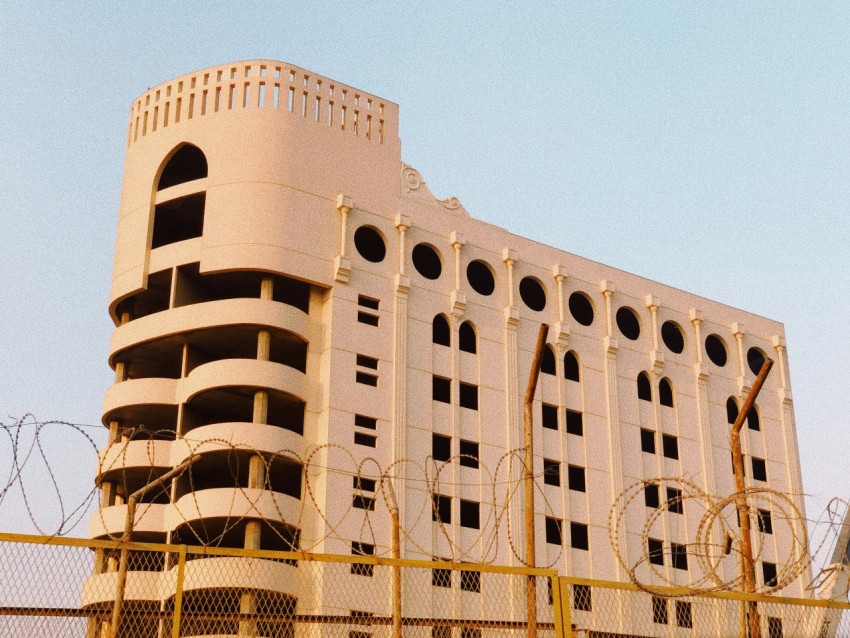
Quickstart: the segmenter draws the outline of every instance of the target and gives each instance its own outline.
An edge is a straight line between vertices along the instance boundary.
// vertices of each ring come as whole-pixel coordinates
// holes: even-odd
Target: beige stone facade
[[[738,409],[764,356],[777,360],[757,403],[758,422],[743,430],[749,483],[787,493],[802,511],[802,487],[782,324],[512,234],[470,216],[456,198],[435,198],[421,174],[401,161],[397,104],[282,62],[252,60],[192,72],[146,91],[131,106],[110,308],[116,326],[109,350],[117,381],[105,394],[103,419],[117,441],[129,427],[159,431],[153,439],[126,440],[119,453],[103,452],[104,508],[92,519],[91,536],[120,535],[124,522],[121,479],[139,486],[185,459],[194,442],[217,440],[248,449],[240,485],[227,485],[226,461],[212,448],[193,470],[193,486],[177,480],[169,498],[145,504],[134,533],[139,540],[198,543],[190,523],[205,520],[213,537],[235,516],[241,523],[216,539],[219,544],[284,549],[288,537],[316,551],[351,553],[353,542],[366,542],[385,554],[390,544],[389,518],[379,490],[355,490],[352,479],[361,463],[365,476],[389,469],[401,508],[402,556],[519,564],[511,546],[522,548],[522,517],[517,497],[504,513],[505,488],[517,475],[505,454],[522,446],[522,401],[539,325],[550,324],[550,344],[534,407],[538,562],[570,575],[624,580],[609,539],[609,514],[616,496],[635,482],[654,477],[684,477],[707,493],[724,497],[734,491],[727,409]],[[667,555],[663,568],[672,580],[688,580],[670,561],[670,543],[692,544],[703,513],[698,504],[685,500],[683,513],[665,512],[656,531]],[[625,558],[633,564],[644,551],[643,525],[652,508],[642,503],[625,518]],[[772,534],[761,534],[760,560],[782,565],[793,537],[774,514]],[[268,480],[254,476],[250,455],[285,451],[292,457]],[[336,469],[316,478],[311,490],[327,521],[305,506],[303,461]],[[433,494],[443,496],[445,526],[432,521]],[[450,456],[434,488],[425,482],[435,471],[434,456]],[[800,578],[783,590],[788,595],[803,595]],[[378,504],[373,512],[361,507],[373,497]],[[375,536],[363,536],[367,515]],[[241,501],[251,489],[268,493]],[[561,544],[554,543],[553,526],[560,526]]]

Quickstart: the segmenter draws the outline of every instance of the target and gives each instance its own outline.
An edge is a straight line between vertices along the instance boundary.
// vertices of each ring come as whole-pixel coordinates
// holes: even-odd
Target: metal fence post
[[[570,585],[566,582],[566,578],[560,576],[552,580],[554,588],[553,594],[555,609],[556,637],[561,638],[572,638],[573,634],[572,629],[571,616]],[[560,621],[560,631],[557,629]]]
[[[179,638],[180,630],[184,581],[186,555],[187,545],[180,545],[179,548],[176,585],[174,603],[172,633],[172,638]]]

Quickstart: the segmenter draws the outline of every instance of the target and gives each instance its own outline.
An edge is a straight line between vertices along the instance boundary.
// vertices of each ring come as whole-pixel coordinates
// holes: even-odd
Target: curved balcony
[[[119,440],[100,452],[98,470],[95,480],[97,484],[117,474],[124,476],[136,470],[141,470],[149,475],[151,468],[167,468],[173,465],[171,458],[173,443],[169,441],[151,440],[137,440],[125,442]]]
[[[292,452],[293,460],[299,461],[303,454],[304,443],[302,437],[293,431],[270,425],[241,422],[232,422],[228,423],[220,423],[199,427],[186,434],[184,441],[187,447],[181,449],[185,455],[181,459],[175,456],[176,449],[172,453],[171,464],[176,465],[187,459],[190,454],[203,454],[209,451],[216,451],[224,449],[243,448],[262,453],[277,454]]]
[[[205,391],[218,388],[241,386],[269,389],[292,395],[304,401],[306,397],[307,382],[305,374],[288,366],[274,362],[249,359],[224,359],[200,365],[178,383],[176,395],[178,402],[188,402],[195,396]]]
[[[163,599],[163,594],[169,590],[163,586],[163,572],[157,571],[133,571],[127,573],[124,600],[128,602],[133,601],[153,601]],[[96,605],[111,605],[114,600],[118,581],[118,571],[94,575],[86,579],[83,585],[81,606],[85,607]]]
[[[202,237],[195,237],[155,248],[151,250],[148,272],[157,272],[184,264],[198,261],[201,254],[202,244]],[[196,183],[190,182],[187,189],[188,193],[193,193],[204,189],[198,189]]]
[[[172,309],[139,318],[115,329],[111,337],[109,361],[114,368],[117,355],[133,346],[188,332],[223,326],[252,325],[281,329],[305,338],[307,333],[308,316],[291,305],[269,300],[246,298],[235,298],[204,302]]]
[[[134,379],[115,384],[106,390],[103,403],[103,423],[108,423],[112,414],[117,411],[137,406],[152,405],[176,405],[175,392],[178,380],[166,378],[151,377],[147,378]]]
[[[118,538],[123,534],[127,515],[127,505],[117,505],[106,507],[92,513],[89,524],[89,538]],[[171,506],[167,504],[139,503],[135,513],[134,529],[135,539],[146,534],[155,535],[162,535],[166,532],[165,523],[167,511]]]
[[[207,518],[220,518],[237,519],[241,518],[264,519],[283,522],[296,525],[301,515],[301,502],[296,498],[283,493],[260,489],[231,487],[207,489],[187,493],[170,506],[165,518],[165,524],[168,530],[174,530],[181,525]]]

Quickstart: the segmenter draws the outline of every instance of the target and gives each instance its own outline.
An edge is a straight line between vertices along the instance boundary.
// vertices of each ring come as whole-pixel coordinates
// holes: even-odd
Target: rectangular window
[[[687,546],[683,544],[671,543],[671,563],[673,568],[683,570],[688,570],[687,551]]]
[[[351,554],[355,556],[373,556],[375,553],[375,549],[374,545],[356,541],[352,541],[351,546]],[[372,577],[374,572],[374,565],[369,564],[351,563],[351,573],[357,575]]]
[[[654,483],[647,483],[644,488],[645,504],[647,507],[658,508],[660,505],[659,486]]]
[[[476,442],[464,440],[460,440],[459,445],[459,464],[462,466],[477,469],[479,466],[479,444]]]
[[[432,396],[433,400],[445,403],[451,403],[451,383],[450,379],[434,375],[432,378]]]
[[[690,602],[676,600],[675,603],[676,621],[676,625],[683,628],[693,628],[692,605]]]
[[[375,507],[375,498],[361,495],[354,495],[352,505],[355,508],[367,510],[374,511]]]
[[[376,426],[377,422],[376,418],[364,416],[365,415],[355,414],[354,421],[355,426],[369,429],[376,430]]]
[[[377,437],[373,435],[366,434],[361,432],[354,432],[354,444],[375,448],[376,444]]]
[[[434,493],[433,498],[432,521],[438,521],[447,524],[451,524],[451,497],[435,494]]]
[[[766,587],[776,587],[778,583],[777,576],[777,567],[775,563],[764,561],[762,563],[763,580]]]
[[[461,638],[481,638],[481,628],[462,627],[461,630]]]
[[[376,327],[379,325],[379,316],[368,313],[359,310],[357,318],[358,322],[368,325]]]
[[[666,598],[652,596],[652,604],[653,622],[657,624],[669,624],[668,607],[668,602]]]
[[[772,519],[770,510],[765,510],[759,509],[757,515],[757,522],[759,531],[766,534],[772,534]]]
[[[656,452],[655,439],[655,432],[651,430],[641,429],[640,433],[641,447],[642,452],[653,454]]]
[[[431,634],[431,638],[452,638],[452,627],[444,625],[437,625],[432,627]]]
[[[550,517],[546,517],[545,521],[546,537],[546,542],[555,545],[562,545],[562,520]]]
[[[649,538],[647,544],[649,563],[656,565],[664,565],[663,542],[660,539]]]
[[[589,550],[589,539],[588,526],[585,524],[575,522],[571,522],[570,525],[571,541],[571,545],[574,549]]]
[[[353,488],[364,491],[375,492],[376,488],[376,480],[364,478],[359,476],[353,476]]]
[[[668,511],[679,514],[683,514],[683,502],[681,489],[678,488],[666,487],[667,505]]]
[[[451,569],[436,568],[432,570],[432,586],[447,588],[451,588],[452,584]],[[433,557],[433,561],[448,562],[449,559],[438,557]]]
[[[754,480],[766,482],[767,481],[766,464],[765,460],[753,456],[751,460],[752,464],[752,475]]]
[[[544,475],[544,483],[549,485],[560,486],[560,466],[559,462],[547,459],[543,459]]]
[[[461,382],[459,385],[459,402],[460,406],[466,408],[474,410],[478,410],[478,386]]]
[[[350,630],[348,633],[348,638],[373,638],[372,633],[362,631]]]
[[[435,461],[444,462],[449,460],[451,456],[451,438],[449,437],[437,434],[432,434],[432,456]]]
[[[378,360],[379,359],[360,354],[356,354],[356,366],[364,367],[377,370],[378,368]]]
[[[581,611],[592,611],[592,606],[591,589],[589,585],[572,584],[573,604],[573,609]]]
[[[783,638],[783,632],[782,619],[779,617],[767,617],[768,625],[768,634],[767,638]]]
[[[568,465],[568,486],[570,490],[581,492],[586,492],[585,468],[583,467],[572,465]]]
[[[666,435],[662,435],[662,446],[663,454],[666,458],[675,459],[679,459],[677,437],[672,435]]]
[[[566,409],[566,429],[567,433],[579,436],[583,436],[583,414],[582,412]]]
[[[377,375],[375,375],[359,371],[356,371],[356,382],[362,384],[374,387],[378,386],[378,379]]]
[[[480,580],[480,572],[474,571],[460,571],[460,589],[467,592],[480,593],[481,589]]]
[[[542,424],[544,428],[558,430],[558,406],[543,403],[542,406]]]
[[[477,502],[462,500],[460,502],[460,526],[475,529],[480,529],[480,504]]]

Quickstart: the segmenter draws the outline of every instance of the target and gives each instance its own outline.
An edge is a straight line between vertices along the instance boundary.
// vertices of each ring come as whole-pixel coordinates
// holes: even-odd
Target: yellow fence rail
[[[0,533],[0,637],[152,638],[248,636],[258,638],[334,637],[351,638],[481,638],[485,637],[594,638],[694,636],[740,636],[741,605],[756,602],[762,638],[850,636],[850,603],[725,593],[678,597],[675,590],[659,590],[655,596],[629,584],[557,576],[552,570],[383,558],[74,539]],[[128,563],[123,600],[116,625],[115,600],[120,583],[118,567],[121,551],[127,552]],[[533,586],[536,602],[533,614],[529,614],[525,588]],[[400,605],[393,605],[394,592],[401,591]]]

